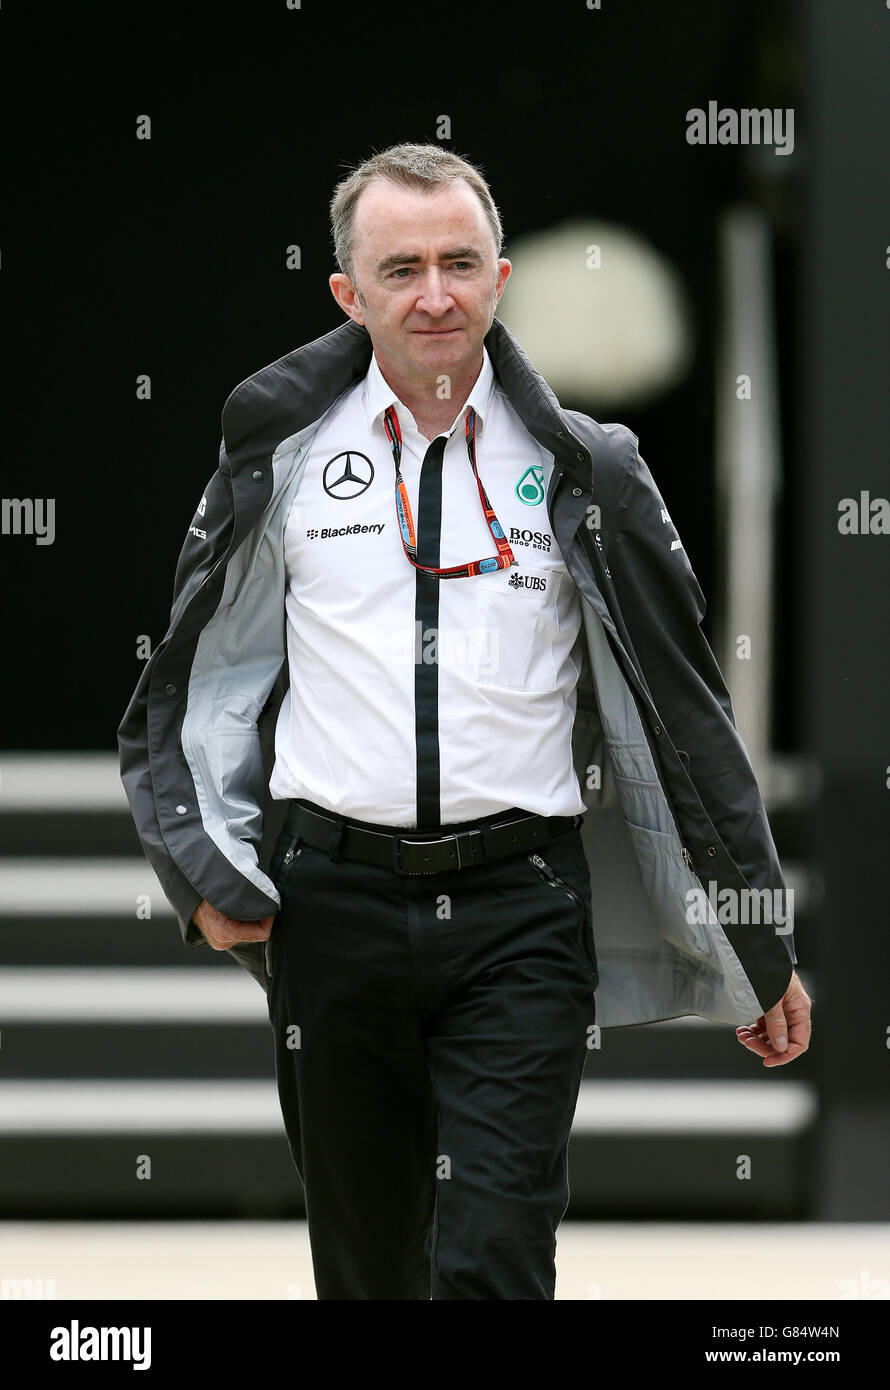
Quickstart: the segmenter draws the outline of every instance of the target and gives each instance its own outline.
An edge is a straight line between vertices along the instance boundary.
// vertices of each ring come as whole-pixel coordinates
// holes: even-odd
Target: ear
[[[512,269],[512,264],[507,258],[500,258],[497,263],[498,269],[498,277],[496,285],[496,301],[500,299]]]
[[[333,296],[344,313],[359,325],[364,325],[364,318],[354,285],[349,276],[343,273],[335,273],[330,276],[329,283]]]

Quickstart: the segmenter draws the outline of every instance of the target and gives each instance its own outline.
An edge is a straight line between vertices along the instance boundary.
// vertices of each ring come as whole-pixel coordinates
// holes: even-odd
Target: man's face
[[[386,180],[376,180],[362,191],[355,209],[353,249],[355,282],[341,274],[331,275],[330,286],[341,307],[354,321],[367,327],[379,361],[402,375],[415,379],[457,374],[477,359],[511,268],[509,260],[497,260],[494,238],[478,198],[462,179],[428,193],[408,190]]]

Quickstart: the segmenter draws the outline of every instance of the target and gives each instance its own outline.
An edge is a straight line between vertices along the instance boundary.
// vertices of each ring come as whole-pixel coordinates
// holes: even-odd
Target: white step
[[[141,917],[172,919],[175,915],[150,865],[141,857],[114,858],[58,857],[0,858],[0,912],[4,917],[77,916],[125,916],[137,921],[137,908]]]
[[[50,1080],[6,1083],[0,1087],[0,1135],[40,1134],[202,1133],[206,1134],[283,1133],[283,1126],[275,1081],[189,1081],[157,1082],[124,1080],[61,1083]],[[785,1082],[769,1090],[769,1082],[584,1082],[581,1089],[573,1127],[573,1134],[695,1134],[699,1136],[743,1132],[746,1137],[799,1133],[816,1115],[816,1093],[805,1083]]]
[[[7,967],[0,970],[0,1025],[81,1023],[86,1024],[162,1022],[223,1022],[227,1023],[260,1022],[268,1026],[267,998],[257,982],[233,962],[232,969],[132,967]]]
[[[118,755],[114,752],[65,752],[27,753],[0,750],[0,812],[79,809],[86,810],[128,810],[128,802],[120,776]]]

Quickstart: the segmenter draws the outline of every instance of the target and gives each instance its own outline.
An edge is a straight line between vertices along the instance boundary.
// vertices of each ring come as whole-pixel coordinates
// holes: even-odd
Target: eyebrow
[[[377,263],[377,274],[383,274],[397,267],[419,263],[423,257],[402,250],[386,257]],[[439,258],[443,261],[458,259],[482,259],[482,254],[479,248],[470,245],[455,247],[445,251]]]

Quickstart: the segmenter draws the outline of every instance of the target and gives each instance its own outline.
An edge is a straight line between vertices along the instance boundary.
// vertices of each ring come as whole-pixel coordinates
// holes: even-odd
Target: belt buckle
[[[416,839],[409,836],[394,837],[393,846],[393,858],[396,871],[409,876],[413,871],[403,868],[401,863],[400,849],[402,842],[423,846],[429,846],[443,844],[453,840],[457,853],[457,870],[463,868],[460,843],[461,837],[469,837],[475,831],[452,832],[452,833],[430,839]],[[414,871],[418,873],[436,873],[436,869]]]
[[[397,835],[393,837],[393,866],[398,873],[408,876],[413,872],[407,869],[402,866],[400,855],[400,848],[403,843],[422,845],[432,845],[440,842],[440,839],[426,840],[413,839],[409,836],[399,836]]]

